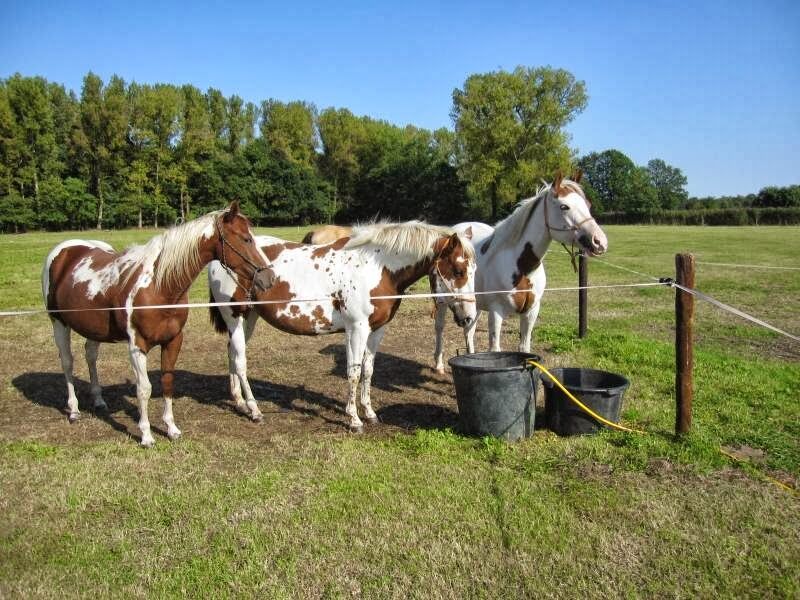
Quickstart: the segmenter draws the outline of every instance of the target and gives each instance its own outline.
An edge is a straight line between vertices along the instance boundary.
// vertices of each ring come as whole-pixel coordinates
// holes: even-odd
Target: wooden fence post
[[[580,339],[586,337],[587,331],[588,295],[588,290],[584,288],[588,285],[588,260],[582,251],[579,255],[578,266],[578,284],[580,288],[578,293],[579,309],[579,314],[578,335]]]
[[[676,288],[675,303],[676,325],[675,350],[676,356],[676,378],[675,382],[676,396],[676,414],[675,431],[676,435],[687,433],[691,429],[693,389],[693,333],[694,299],[693,295]],[[677,254],[675,258],[676,272],[676,283],[688,288],[694,288],[695,282],[695,263],[693,254]]]

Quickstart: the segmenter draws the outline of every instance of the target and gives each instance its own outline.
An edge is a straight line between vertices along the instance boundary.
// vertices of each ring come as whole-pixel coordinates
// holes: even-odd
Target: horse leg
[[[108,407],[102,396],[102,390],[99,381],[97,369],[97,361],[99,350],[100,342],[87,339],[85,343],[85,355],[90,375],[91,393],[94,400],[94,407],[95,411],[105,411]]]
[[[445,325],[447,306],[444,304],[440,304],[436,306],[435,321],[435,349],[434,353],[435,371],[440,374],[444,374],[445,371],[443,361],[443,333]]]
[[[171,340],[166,344],[162,345],[161,352],[161,380],[164,399],[164,410],[162,419],[167,427],[167,434],[170,440],[175,440],[180,437],[181,433],[174,421],[173,409],[172,405],[174,396],[174,366],[181,348],[183,339],[183,332],[181,331]]]
[[[362,366],[369,333],[369,324],[360,322],[347,331],[346,338],[347,369],[349,388],[348,400],[344,411],[350,418],[349,428],[356,433],[363,433],[363,424],[358,415],[356,403],[356,397],[361,376]]]
[[[78,401],[75,393],[73,379],[73,356],[71,350],[71,329],[58,320],[54,319],[52,320],[54,335],[54,339],[59,351],[59,355],[66,382],[67,390],[67,399],[68,419],[71,424],[80,419],[80,412],[78,406]]]
[[[147,372],[147,354],[142,350],[132,341],[129,346],[129,356],[136,378],[136,390],[140,413],[139,424],[141,435],[141,445],[148,448],[153,446],[155,442],[151,432],[148,414],[148,404],[151,394],[152,387]]]
[[[475,351],[474,337],[481,311],[476,309],[476,315],[472,322],[465,326],[463,330],[465,338],[467,353],[474,353]]]
[[[263,415],[259,409],[247,377],[247,368],[246,347],[247,341],[251,335],[255,325],[256,319],[251,319],[249,314],[247,320],[242,316],[237,317],[233,326],[229,328],[230,336],[228,348],[229,354],[229,369],[231,394],[238,410],[242,413],[250,416],[253,421],[259,421],[263,420]]]
[[[378,423],[378,418],[371,405],[370,390],[371,392],[371,380],[374,368],[374,362],[377,351],[385,332],[384,326],[368,334],[367,341],[363,359],[360,386],[361,384],[361,395],[360,402],[364,411],[365,419],[368,423]]]
[[[497,352],[501,350],[500,340],[503,317],[497,312],[490,309],[489,314],[488,323],[489,333],[490,351]]]
[[[539,301],[537,300],[528,312],[520,315],[520,320],[519,335],[520,333],[519,348],[518,348],[520,352],[529,353],[530,351],[531,334],[539,313],[540,305]]]

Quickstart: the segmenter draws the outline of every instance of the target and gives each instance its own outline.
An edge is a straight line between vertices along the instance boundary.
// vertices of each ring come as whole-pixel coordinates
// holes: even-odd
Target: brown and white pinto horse
[[[258,237],[258,242],[270,260],[275,274],[274,284],[268,291],[256,294],[259,301],[280,301],[272,304],[258,304],[244,310],[227,306],[211,309],[212,321],[218,331],[230,333],[229,362],[231,394],[239,409],[257,420],[262,419],[247,379],[245,347],[259,316],[285,332],[301,335],[318,335],[345,331],[349,394],[345,413],[350,416],[350,428],[356,432],[364,429],[356,407],[356,394],[360,383],[360,400],[367,422],[374,422],[378,419],[371,405],[370,390],[374,359],[388,322],[392,319],[400,304],[400,298],[380,299],[375,297],[398,295],[423,276],[429,275],[433,292],[459,295],[436,298],[442,306],[449,305],[460,325],[467,325],[476,316],[473,292],[474,252],[468,239],[448,229],[413,221],[399,224],[374,224],[355,227],[352,238],[339,239],[332,244],[319,246],[293,243],[276,238]],[[241,287],[216,263],[211,263],[208,270],[211,298],[218,302],[240,299]]]
[[[353,228],[348,226],[329,225],[325,225],[310,231],[302,238],[302,242],[308,244],[323,245],[332,243],[339,239],[351,236]]]
[[[460,232],[470,231],[477,253],[476,292],[511,290],[503,294],[477,294],[478,315],[483,310],[488,312],[489,345],[490,351],[499,351],[502,320],[516,314],[520,318],[518,350],[529,353],[531,333],[539,312],[546,281],[543,259],[552,241],[576,246],[593,256],[603,254],[608,248],[607,237],[590,213],[590,205],[580,185],[581,174],[579,170],[570,180],[558,174],[551,185],[544,185],[534,197],[522,200],[511,214],[493,227],[479,222],[459,223],[452,228]],[[444,371],[442,338],[446,315],[440,308],[436,316],[435,369],[440,372]],[[467,352],[474,352],[474,335],[477,319],[464,327]]]
[[[141,444],[147,448],[154,444],[148,417],[148,402],[152,392],[147,371],[147,352],[156,345],[161,346],[161,379],[165,403],[163,417],[170,439],[176,439],[181,433],[175,424],[172,410],[174,366],[183,341],[183,329],[188,316],[188,308],[133,309],[150,305],[184,304],[188,301],[188,289],[206,264],[215,259],[222,261],[226,270],[235,273],[244,289],[243,297],[249,296],[251,290],[268,290],[272,275],[265,256],[254,242],[248,221],[239,211],[238,203],[234,202],[227,210],[213,212],[160,234],[142,246],[134,246],[120,253],[102,241],[71,240],[60,243],[47,256],[42,275],[43,298],[50,315],[67,386],[69,419],[72,423],[80,417],[72,376],[73,360],[70,341],[72,329],[86,338],[85,349],[95,410],[105,410],[96,368],[99,343],[104,342],[127,342],[132,366],[135,373],[140,415]]]

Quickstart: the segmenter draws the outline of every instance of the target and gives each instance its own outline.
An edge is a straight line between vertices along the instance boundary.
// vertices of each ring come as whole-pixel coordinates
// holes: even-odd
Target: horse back
[[[119,341],[127,338],[125,311],[96,310],[124,305],[124,291],[121,284],[113,263],[120,256],[109,246],[101,242],[75,240],[59,245],[48,257],[43,275],[43,291],[45,303],[48,310],[62,309],[76,312],[51,313],[51,318],[57,319],[83,336],[98,341]]]

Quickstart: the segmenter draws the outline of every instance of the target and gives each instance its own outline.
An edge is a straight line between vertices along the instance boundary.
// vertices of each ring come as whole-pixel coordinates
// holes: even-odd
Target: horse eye
[[[569,206],[565,204],[561,204],[560,207],[560,208],[562,211],[566,211],[570,209],[570,207]]]

